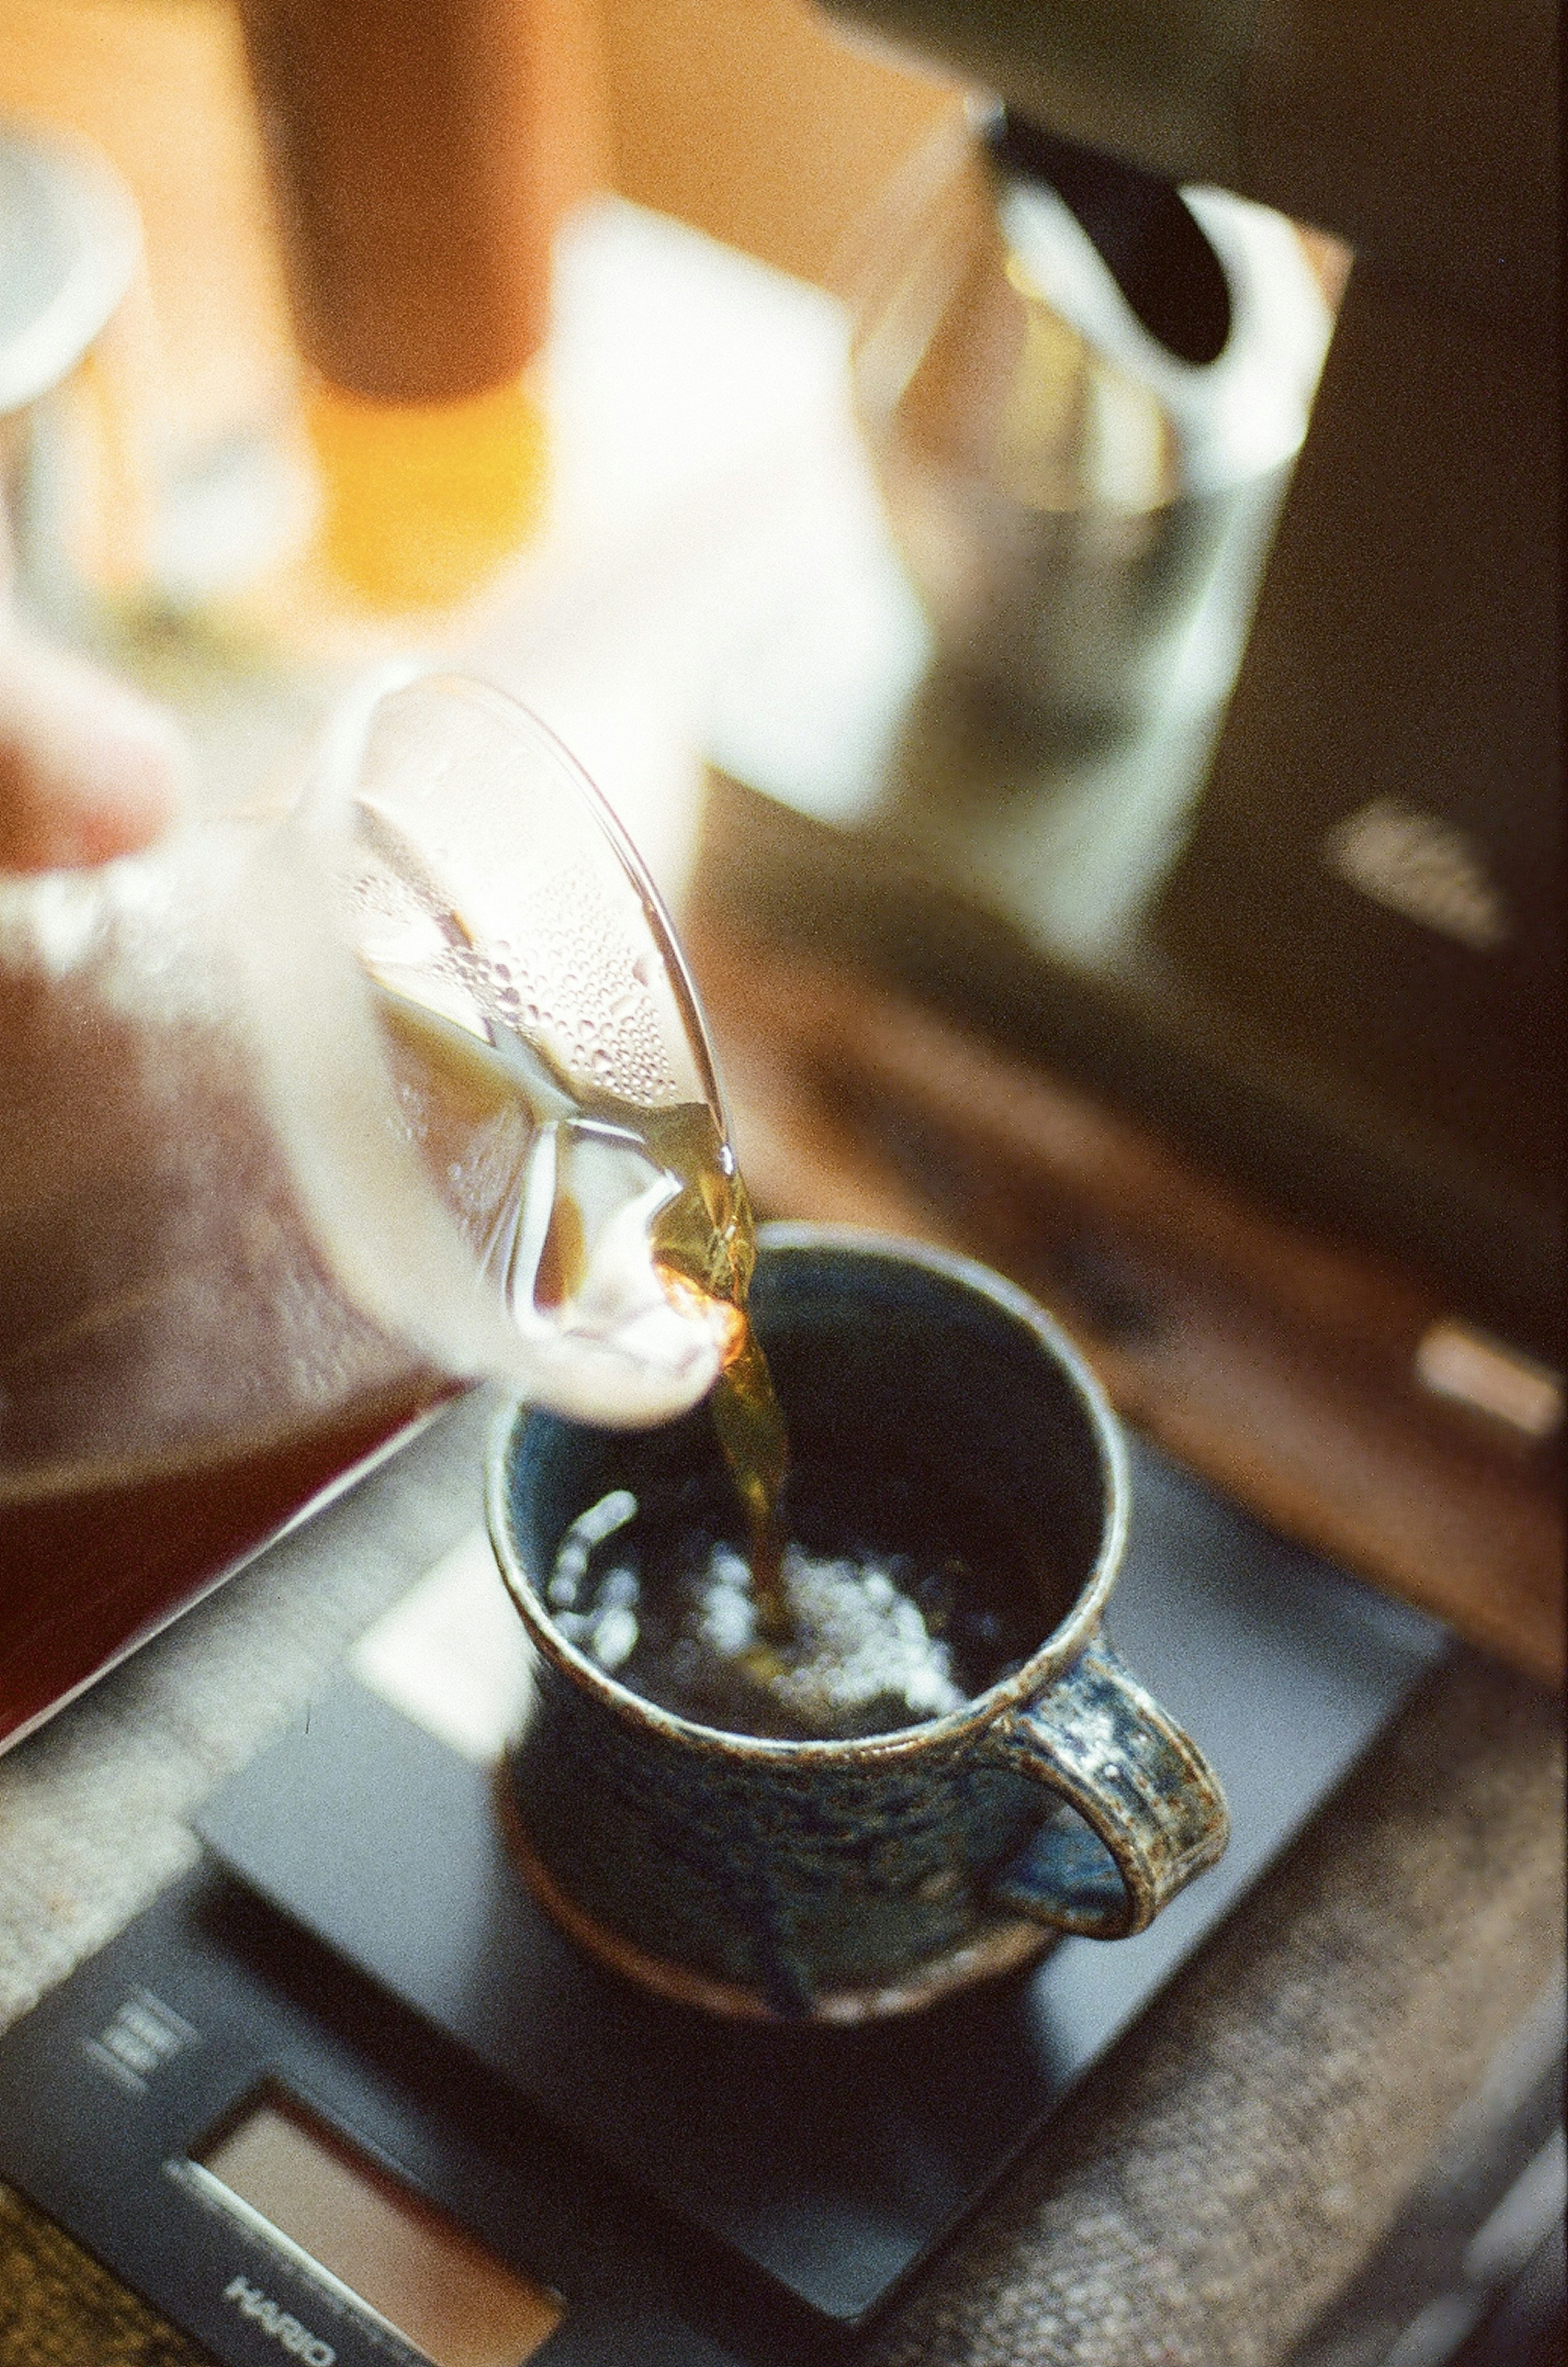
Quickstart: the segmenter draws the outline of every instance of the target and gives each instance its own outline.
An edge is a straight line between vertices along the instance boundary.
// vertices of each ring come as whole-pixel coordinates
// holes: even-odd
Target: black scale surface
[[[487,1771],[446,1749],[351,1678],[342,1678],[297,1728],[222,1793],[202,1819],[203,1838],[232,1876],[454,2047],[518,2101],[718,2244],[824,2331],[859,2325],[982,2195],[1078,2078],[1106,2051],[1352,1767],[1443,1646],[1442,1630],[1278,1536],[1134,1440],[1133,1543],[1108,1623],[1119,1648],[1221,1771],[1234,1815],[1227,1857],[1138,1938],[1108,1945],[1070,1938],[1030,1972],[952,1999],[923,2015],[866,2030],[731,2026],[646,1997],[581,1957],[525,1895],[503,1852]]]

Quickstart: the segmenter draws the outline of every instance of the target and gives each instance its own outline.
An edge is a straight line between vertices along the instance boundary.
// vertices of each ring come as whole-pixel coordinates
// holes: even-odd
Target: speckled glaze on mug
[[[1050,1318],[1023,1294],[979,1265],[932,1249],[835,1228],[764,1227],[751,1304],[802,1461],[819,1440],[837,1461],[897,1449],[931,1476],[1022,1507],[1050,1542],[1055,1584],[1041,1591],[1042,1643],[1022,1665],[946,1716],[892,1733],[852,1740],[774,1740],[704,1727],[631,1693],[559,1633],[542,1597],[561,1535],[604,1492],[709,1451],[705,1412],[630,1440],[520,1407],[498,1429],[488,1476],[491,1535],[536,1661],[531,1709],[502,1771],[502,1809],[522,1869],[543,1905],[592,1953],[660,1993],[730,2015],[847,2022],[908,2010],[1029,1959],[1058,1931],[1113,1939],[1136,1931],[1224,1849],[1229,1819],[1218,1781],[1199,1752],[1114,1654],[1100,1622],[1124,1546],[1128,1483],[1122,1439],[1098,1384]]]

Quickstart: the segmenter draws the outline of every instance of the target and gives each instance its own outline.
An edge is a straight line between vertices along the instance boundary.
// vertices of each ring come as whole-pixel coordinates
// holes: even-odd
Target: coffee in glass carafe
[[[434,675],[372,688],[344,707],[324,738],[298,805],[282,821],[213,821],[100,871],[0,881],[0,1738],[14,1738],[231,1569],[320,1493],[455,1391],[491,1376],[581,1419],[637,1426],[687,1409],[725,1372],[728,1428],[756,1473],[777,1455],[743,1314],[752,1228],[694,991],[659,899],[614,820],[570,756],[527,712],[484,685]],[[766,1546],[770,1480],[753,1478],[754,1535]]]

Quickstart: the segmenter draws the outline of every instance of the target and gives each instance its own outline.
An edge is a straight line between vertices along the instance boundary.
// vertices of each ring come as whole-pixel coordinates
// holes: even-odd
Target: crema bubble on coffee
[[[1026,1603],[999,1599],[991,1572],[1009,1564],[1009,1540],[975,1533],[974,1518],[953,1522],[908,1475],[884,1475],[875,1486],[809,1465],[793,1473],[784,1494],[780,1582],[788,1619],[781,1635],[764,1618],[751,1577],[744,1533],[712,1481],[662,1479],[610,1489],[573,1520],[562,1535],[543,1591],[556,1626],[592,1663],[645,1698],[702,1725],[782,1739],[849,1739],[919,1726],[953,1712],[1020,1663],[1038,1638]]]

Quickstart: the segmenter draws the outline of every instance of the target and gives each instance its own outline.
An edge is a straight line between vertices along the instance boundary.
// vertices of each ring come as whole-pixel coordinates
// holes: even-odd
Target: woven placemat
[[[1043,2142],[873,2347],[874,2367],[1014,2367],[1021,2361],[1061,2367],[1273,2367],[1360,2265],[1456,2112],[1556,1970],[1562,1944],[1562,1739],[1555,1701],[1467,1654],[1431,1677],[1343,1792],[1055,2122]]]
[[[1270,2367],[1354,2272],[1490,2060],[1551,1976],[1562,1948],[1562,1748],[1557,1703],[1526,1682],[1463,1653],[1430,1678],[1342,1794],[1051,2126],[1046,2138],[872,2341],[865,2367]],[[459,1409],[317,1525],[309,1546],[288,1539],[0,1763],[0,2019],[11,2020],[113,1933],[197,1854],[188,1819],[220,1779],[247,1761],[317,1690],[350,1639],[472,1523],[474,1457],[491,1413],[480,1399]],[[205,2355],[164,2327],[14,2198],[0,2197],[0,2367],[186,2367]]]
[[[79,2247],[13,2191],[0,2184],[0,2367],[204,2367],[209,2354],[163,2321]]]

